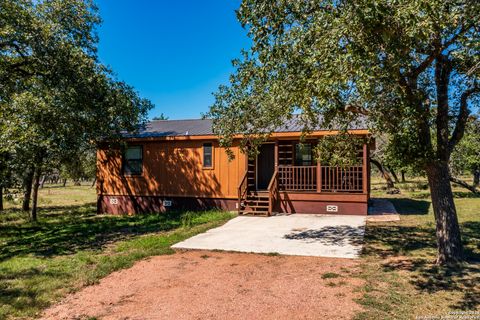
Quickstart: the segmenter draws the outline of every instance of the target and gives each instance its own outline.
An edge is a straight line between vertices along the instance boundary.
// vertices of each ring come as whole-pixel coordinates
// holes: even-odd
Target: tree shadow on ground
[[[47,298],[42,296],[38,286],[20,285],[11,285],[11,281],[19,282],[28,281],[35,277],[48,278],[61,278],[66,276],[66,274],[58,269],[54,270],[48,270],[38,267],[31,267],[31,268],[19,270],[14,272],[10,269],[7,270],[0,267],[0,305],[7,309],[0,310],[0,319],[4,315],[5,311],[8,315],[9,310],[43,309],[50,305],[51,301]]]
[[[409,198],[392,198],[388,200],[391,201],[399,214],[404,215],[425,215],[429,213],[430,203],[429,201],[421,200],[417,200]]]
[[[19,223],[3,223],[0,227],[0,239],[3,243],[0,249],[0,262],[15,256],[30,254],[43,257],[72,254],[80,250],[100,250],[110,243],[136,235],[154,232],[171,230],[181,225],[182,212],[168,212],[160,214],[148,214],[129,216],[97,215],[95,206],[91,204],[86,205],[57,207],[46,207],[39,210],[40,221],[36,223],[29,222]]]
[[[436,241],[431,229],[411,226],[387,225],[369,225],[365,235],[365,241],[364,254],[369,255],[376,255],[385,258],[393,256],[402,255],[406,254],[412,251],[430,249],[434,250],[436,247]]]
[[[480,198],[480,193],[474,193],[470,191],[455,191],[453,192],[454,198]]]
[[[328,226],[317,229],[311,229],[293,232],[284,236],[285,239],[294,240],[300,240],[311,243],[316,242],[328,245],[348,245],[346,244],[358,245],[363,244],[363,237],[365,229],[364,226],[354,227],[347,225],[340,225],[338,226]]]
[[[366,243],[363,253],[367,255],[374,255],[382,257],[385,261],[382,265],[385,272],[400,271],[410,271],[410,283],[421,292],[434,293],[442,291],[458,292],[463,298],[449,306],[454,309],[465,310],[471,310],[480,306],[480,248],[480,222],[469,221],[461,224],[462,234],[467,262],[461,265],[449,267],[440,267],[434,264],[436,248],[435,230],[433,226],[427,227],[392,225],[369,225],[365,234]]]

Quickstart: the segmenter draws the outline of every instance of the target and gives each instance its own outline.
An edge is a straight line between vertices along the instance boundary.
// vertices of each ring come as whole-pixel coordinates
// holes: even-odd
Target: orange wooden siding
[[[231,149],[235,156],[234,160],[229,160],[224,148],[220,148],[217,141],[182,140],[178,141],[159,141],[131,143],[130,145],[143,145],[143,171],[141,176],[122,176],[122,156],[120,150],[109,151],[105,149],[98,149],[97,154],[97,190],[99,195],[127,195],[150,196],[181,196],[227,198],[236,198],[239,180],[246,169],[245,155],[241,153],[238,143],[235,143]],[[203,146],[204,142],[213,142],[213,168],[203,168]]]

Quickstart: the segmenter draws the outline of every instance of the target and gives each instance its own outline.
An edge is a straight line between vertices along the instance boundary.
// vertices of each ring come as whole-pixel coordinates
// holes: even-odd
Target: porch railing
[[[238,187],[238,213],[240,214],[243,201],[245,200],[247,195],[248,189],[248,170],[247,170],[244,175]]]
[[[280,189],[284,190],[307,191],[317,191],[317,166],[278,166],[279,180]]]
[[[352,166],[344,168],[340,167],[326,166],[321,166],[321,191],[326,192],[363,192],[363,166]]]
[[[277,203],[279,199],[278,180],[278,173],[280,172],[277,170],[279,169],[275,170],[268,187],[269,202],[268,215],[270,215],[275,209],[276,203]]]
[[[278,166],[278,186],[279,190],[292,191],[306,191],[329,192],[363,192],[363,166],[351,166],[346,168],[330,166]]]

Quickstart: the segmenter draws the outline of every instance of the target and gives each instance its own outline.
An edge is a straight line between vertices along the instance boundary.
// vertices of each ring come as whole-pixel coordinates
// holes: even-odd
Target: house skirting
[[[345,202],[325,201],[312,201],[292,200],[294,201],[282,202],[278,211],[285,213],[293,213],[316,214],[326,214],[349,215],[367,215],[368,211],[368,203]]]
[[[318,193],[311,192],[307,193],[297,192],[280,192],[280,203],[276,206],[274,211],[285,213],[300,213],[323,214],[356,215],[367,215],[368,211],[368,194]]]
[[[99,195],[97,202],[97,212],[103,214],[127,214],[164,212],[168,210],[203,210],[216,209],[232,211],[237,210],[237,199],[225,198],[171,197],[173,196],[139,196],[117,195]],[[287,213],[326,214],[355,215],[367,215],[368,209],[367,196],[363,195],[341,195],[337,194],[333,195],[317,194],[287,193],[285,192],[280,194],[280,201],[274,208],[273,212]]]
[[[147,213],[157,213],[164,212],[168,210],[190,210],[194,211],[211,209],[230,210],[228,211],[236,210],[237,199],[213,198],[179,197],[163,196],[139,196],[117,195],[99,195],[97,199],[97,212],[101,214],[124,214]]]

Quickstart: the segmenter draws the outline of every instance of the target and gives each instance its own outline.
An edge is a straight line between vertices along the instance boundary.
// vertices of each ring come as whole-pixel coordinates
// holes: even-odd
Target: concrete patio
[[[224,225],[193,237],[171,247],[175,249],[193,249],[216,250],[263,253],[275,253],[289,255],[346,258],[357,258],[361,252],[365,228],[366,216],[293,214],[288,216],[256,217],[239,216],[231,220]]]

